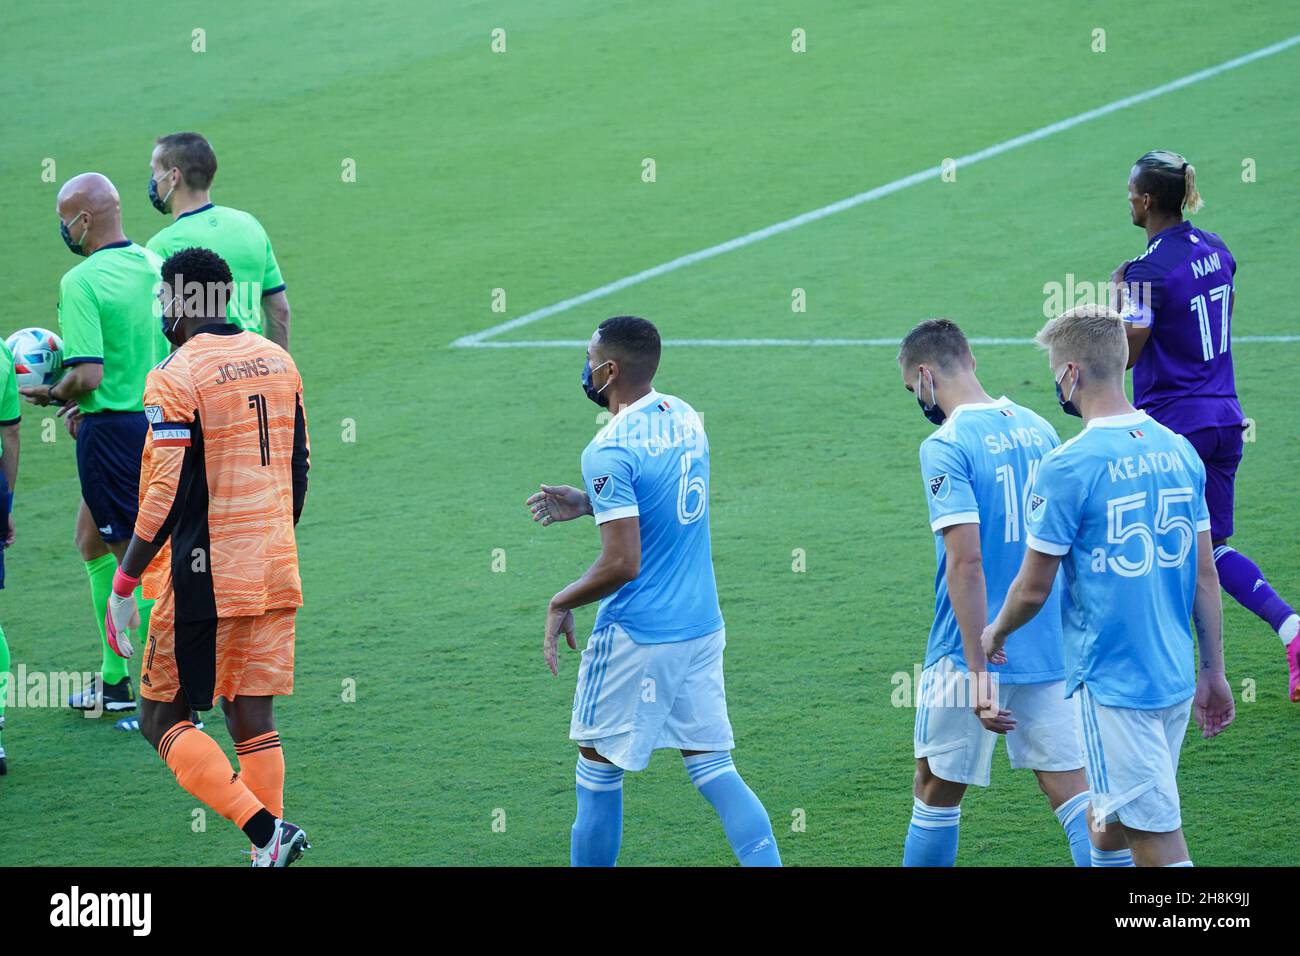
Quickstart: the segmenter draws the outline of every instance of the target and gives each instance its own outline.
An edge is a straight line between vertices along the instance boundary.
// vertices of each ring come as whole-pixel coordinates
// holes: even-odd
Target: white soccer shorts
[[[647,767],[652,751],[663,748],[702,751],[731,751],[735,743],[727,712],[723,674],[724,629],[706,636],[682,642],[643,645],[635,643],[619,625],[613,624],[593,632],[582,654],[569,735],[581,745],[591,747],[623,770],[638,771]]]
[[[989,786],[992,757],[999,735],[985,728],[973,711],[974,697],[969,693],[968,672],[957,666],[950,656],[943,657],[922,672],[915,725],[914,756],[927,759],[932,774],[944,780],[985,787]],[[1018,725],[1006,735],[1008,758],[1012,767],[1054,772],[1076,770],[1085,767],[1079,741],[1078,710],[1066,699],[1063,681],[1030,684],[998,684],[999,707],[1011,711]]]
[[[1149,832],[1170,832],[1181,828],[1180,800],[1175,781],[1180,752],[1191,714],[1192,698],[1165,708],[1146,710],[1108,706],[1097,703],[1084,684],[1076,693],[1080,725],[1080,739],[1086,758],[1094,820],[1119,821],[1125,826]]]

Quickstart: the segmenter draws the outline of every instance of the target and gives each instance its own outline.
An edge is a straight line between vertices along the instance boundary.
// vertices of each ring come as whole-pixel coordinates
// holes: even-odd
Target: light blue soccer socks
[[[1130,849],[1111,851],[1100,850],[1093,847],[1091,851],[1091,866],[1096,867],[1135,867]]]
[[[781,861],[769,817],[761,802],[740,777],[729,752],[710,752],[684,757],[684,763],[691,780],[720,816],[729,842],[741,866],[780,867]]]
[[[1084,791],[1071,798],[1056,808],[1054,812],[1066,832],[1072,858],[1076,867],[1092,867],[1091,857],[1092,849],[1088,832],[1087,811],[1090,796],[1088,791]]]
[[[571,866],[612,866],[616,864],[621,842],[623,815],[623,770],[613,764],[590,760],[580,754],[576,766],[577,815],[571,831]]]
[[[914,797],[913,813],[905,842],[903,865],[909,867],[950,867],[955,865],[958,847],[960,816],[960,805],[952,807],[931,807]]]

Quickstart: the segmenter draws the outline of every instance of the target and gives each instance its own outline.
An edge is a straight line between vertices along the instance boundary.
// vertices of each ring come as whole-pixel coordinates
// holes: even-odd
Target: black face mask
[[[89,229],[89,224],[82,232],[81,237],[77,240],[73,241],[68,225],[64,223],[60,220],[60,234],[68,249],[74,254],[83,257],[87,255],[83,248],[83,243],[86,235]],[[80,217],[80,213],[73,221]]]
[[[608,397],[602,393],[609,383],[607,379],[606,385],[597,390],[593,383],[593,370],[589,359],[585,365],[581,380],[584,392],[589,399],[600,407],[607,408],[609,403]],[[609,363],[608,361],[597,367],[603,367]]]
[[[943,410],[936,404],[932,376],[930,380],[930,405],[926,405],[920,394],[921,386],[921,376],[918,371],[916,389],[917,401],[926,419],[935,425],[942,425],[947,417]]]
[[[179,295],[172,298],[167,304],[162,306],[160,317],[161,331],[166,340],[175,347],[179,347],[182,343],[174,336],[179,325],[182,303]],[[168,308],[174,308],[176,315],[170,319],[165,314]]]
[[[1080,410],[1076,406],[1071,399],[1077,387],[1077,375],[1068,397],[1063,394],[1061,387],[1061,381],[1068,372],[1068,367],[1056,381],[1055,385],[1056,397],[1063,411],[1068,415],[1076,417],[1082,417]]]
[[[174,186],[170,189],[166,195],[160,197],[157,191],[157,182],[155,181],[151,171],[149,179],[148,193],[151,204],[159,213],[165,214],[169,213],[166,203],[174,191]]]

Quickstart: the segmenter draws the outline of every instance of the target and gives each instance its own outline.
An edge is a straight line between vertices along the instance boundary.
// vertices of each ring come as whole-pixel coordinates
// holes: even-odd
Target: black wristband
[[[47,399],[49,404],[63,404],[62,400],[59,400],[54,394],[54,385],[47,386]]]

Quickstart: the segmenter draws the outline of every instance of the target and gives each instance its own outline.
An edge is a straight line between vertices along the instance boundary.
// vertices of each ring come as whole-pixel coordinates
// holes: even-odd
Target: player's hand
[[[1125,273],[1132,260],[1126,260],[1113,270],[1109,278],[1110,286],[1115,294],[1115,301],[1110,303],[1115,310],[1123,314],[1127,290],[1124,280]]]
[[[115,573],[105,619],[106,639],[111,649],[121,658],[128,659],[132,657],[134,650],[132,639],[133,632],[140,627],[140,618],[134,592],[140,580],[125,574],[119,567]]]
[[[40,406],[47,406],[52,404],[49,400],[49,387],[44,385],[38,385],[36,386],[24,386],[19,388],[19,394],[28,401]]]
[[[589,499],[586,493],[580,489],[569,486],[549,486],[542,483],[540,491],[530,496],[525,503],[530,508],[534,521],[540,521],[542,525],[546,526],[553,522],[570,520],[592,513]]]
[[[554,676],[558,676],[558,638],[561,631],[565,634],[568,645],[571,649],[577,650],[574,616],[571,610],[557,608],[553,603],[548,606],[543,651],[546,664]]]
[[[1225,729],[1235,719],[1235,704],[1232,691],[1223,674],[1201,671],[1194,696],[1194,713],[1196,722],[1205,739],[1213,737]]]
[[[7,530],[5,538],[4,545],[7,548],[13,545],[15,538],[15,533],[12,510],[7,517]]]
[[[1000,708],[998,701],[996,676],[987,671],[971,671],[970,675],[975,699],[973,710],[983,726],[993,733],[1004,734],[1015,729],[1017,723],[1012,713],[1008,710]]]
[[[64,417],[65,425],[70,436],[75,440],[83,415],[75,402],[69,402],[58,412],[56,417]]]
[[[1001,665],[1007,663],[1007,657],[1003,648],[1006,638],[998,635],[992,623],[984,629],[981,638],[981,644],[987,659],[989,663]]]

